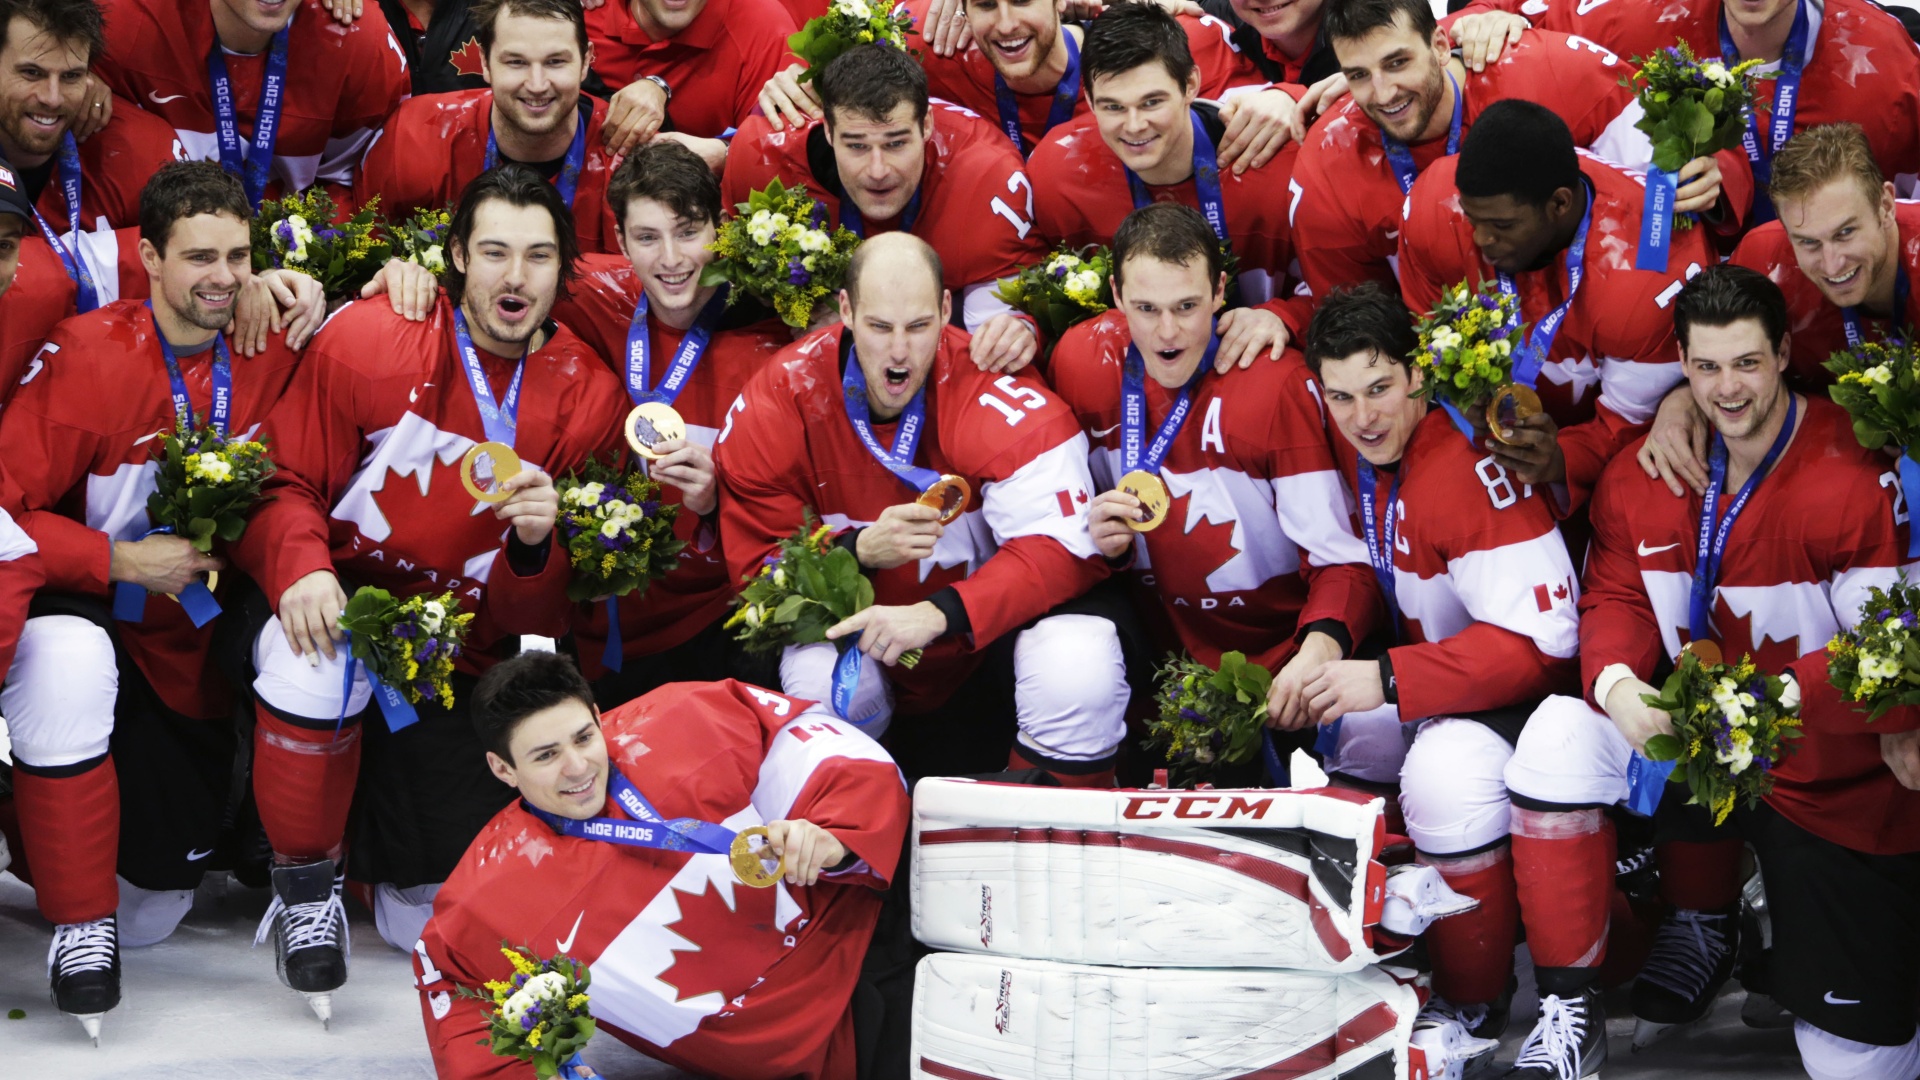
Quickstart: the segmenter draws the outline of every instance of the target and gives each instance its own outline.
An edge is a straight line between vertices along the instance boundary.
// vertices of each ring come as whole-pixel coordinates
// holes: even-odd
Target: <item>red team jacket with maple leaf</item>
[[[354,166],[387,116],[409,91],[404,56],[377,4],[371,6],[349,26],[338,25],[318,0],[301,0],[289,32],[288,69],[268,195],[274,197],[321,183],[347,186]],[[93,71],[119,96],[159,115],[175,129],[188,160],[219,160],[218,137],[207,61],[217,39],[209,5],[203,0],[101,0],[107,24],[107,50],[95,59]],[[248,153],[266,62],[265,53],[249,56],[226,54],[243,154]]]
[[[1315,381],[1295,351],[1279,361],[1204,377],[1160,472],[1170,494],[1169,521],[1135,539],[1132,570],[1169,616],[1184,649],[1206,664],[1217,665],[1221,651],[1236,650],[1274,671],[1292,656],[1301,628],[1326,618],[1342,623],[1356,645],[1373,630],[1382,608],[1379,591],[1348,512],[1350,497],[1327,446]],[[1091,470],[1097,490],[1110,490],[1125,471],[1121,458],[1122,372],[1130,338],[1123,313],[1109,312],[1069,330],[1052,354],[1050,375],[1091,440]],[[1179,396],[1149,378],[1146,382],[1149,441]]]
[[[399,106],[376,134],[354,174],[355,199],[363,206],[378,196],[380,212],[396,220],[419,210],[439,210],[456,204],[464,188],[484,170],[493,103],[493,90],[477,90],[413,97]],[[616,162],[603,146],[602,129],[609,105],[584,93],[579,100],[590,107],[585,132],[585,159],[574,193],[574,221],[583,252],[617,252],[617,223],[605,193]]]
[[[387,589],[397,597],[451,590],[475,619],[461,666],[470,672],[485,669],[487,650],[511,634],[563,635],[569,606],[563,593],[570,569],[564,544],[554,537],[543,570],[522,578],[504,559],[510,529],[465,491],[460,479],[460,462],[470,447],[488,438],[455,347],[451,301],[443,294],[426,322],[408,322],[383,303],[354,303],[338,311],[308,346],[298,372],[264,427],[278,470],[233,557],[275,606],[287,588],[309,572],[335,570],[349,594],[363,584]],[[525,465],[559,476],[618,443],[623,396],[602,362],[572,333],[559,327],[542,348],[526,357],[514,447]],[[479,352],[497,401],[507,392],[516,362]]]
[[[1821,364],[1835,352],[1847,349],[1843,314],[1797,266],[1791,241],[1777,219],[1752,230],[1735,250],[1730,261],[1761,272],[1780,287],[1786,299],[1790,322],[1789,371],[1799,386],[1823,392],[1835,379]],[[1899,235],[1898,258],[1910,281],[1920,280],[1920,202],[1901,200],[1895,205],[1895,224]],[[1861,326],[1869,341],[1878,341],[1907,327],[1920,326],[1920,301],[1910,292],[1897,319],[1863,318]]]
[[[1900,22],[1867,0],[1825,0],[1807,5],[1813,42],[1800,85],[1794,127],[1796,133],[1812,126],[1845,121],[1862,125],[1882,171],[1906,191],[1920,172],[1920,52]],[[1469,11],[1494,7],[1522,14],[1539,29],[1579,35],[1629,58],[1644,56],[1683,39],[1701,59],[1721,56],[1718,27],[1722,6],[1719,0],[1663,0],[1656,6],[1628,0],[1478,0]],[[1766,131],[1775,99],[1777,63],[1757,69],[1754,110],[1762,132]]]
[[[928,113],[930,128],[919,189],[920,211],[912,232],[940,252],[945,287],[955,292],[956,309],[964,288],[1009,277],[1045,256],[1046,249],[1034,227],[1034,190],[1022,160],[996,125],[959,106],[934,99]],[[843,191],[823,121],[774,133],[763,115],[746,119],[732,143],[723,180],[724,204],[746,203],[749,194],[777,178],[787,187],[802,186],[823,208],[829,228],[837,223]],[[896,223],[866,222],[869,237],[896,227]]]
[[[1607,463],[1650,422],[1661,399],[1682,378],[1669,305],[1691,275],[1715,262],[1702,228],[1673,232],[1667,273],[1634,270],[1644,199],[1643,178],[1582,152],[1580,168],[1592,187],[1591,224],[1586,246],[1584,281],[1556,336],[1536,387],[1543,404],[1560,427],[1559,442],[1565,457],[1570,510],[1582,506]],[[1405,302],[1416,314],[1433,310],[1444,291],[1461,284],[1495,280],[1496,272],[1474,243],[1472,227],[1461,210],[1454,177],[1458,158],[1443,158],[1421,173],[1407,202],[1411,209],[1400,238],[1400,285]],[[1567,295],[1566,258],[1561,252],[1547,267],[1515,275],[1523,318],[1530,333]]]
[[[1316,297],[1323,298],[1335,287],[1372,279],[1390,287],[1397,285],[1398,239],[1406,200],[1385,151],[1380,130],[1349,98],[1313,127],[1298,155],[1290,210],[1303,276]],[[1469,70],[1463,81],[1462,136],[1489,105],[1506,98],[1528,99],[1554,110],[1568,126],[1576,143],[1615,163],[1643,169],[1650,160],[1650,144],[1632,124],[1642,115],[1632,93],[1620,82],[1633,67],[1587,39],[1558,33],[1524,31],[1518,43],[1508,46],[1496,63],[1479,72]],[[1745,210],[1752,197],[1752,174],[1741,151],[1718,154],[1727,204]],[[1415,165],[1422,171],[1445,155],[1447,137],[1443,136],[1410,146]]]
[[[511,975],[500,941],[528,942],[535,954],[570,954],[592,967],[592,1013],[603,1031],[689,1073],[741,1080],[853,1077],[855,1066],[850,999],[887,885],[895,873],[908,823],[908,800],[896,766],[878,745],[822,707],[730,681],[671,684],[602,715],[611,763],[667,818],[690,816],[736,830],[782,819],[803,819],[830,830],[859,861],[809,887],[748,888],[734,878],[726,856],[649,850],[559,835],[516,800],[481,830],[440,892],[415,953],[416,981],[437,1075],[445,1080],[532,1077],[532,1067],[486,1049],[487,1015],[481,1003],[452,993]],[[625,816],[610,800],[607,815]]]
[[[619,600],[623,655],[634,657],[657,654],[687,641],[723,615],[735,591],[719,542],[717,519],[704,519],[683,510],[674,523],[677,537],[688,543],[673,574]],[[687,424],[687,438],[711,450],[732,406],[750,380],[791,340],[782,323],[770,321],[717,332],[673,406]],[[624,388],[626,377],[626,339],[642,286],[625,257],[586,256],[580,264],[580,275],[570,286],[572,296],[555,307],[555,315],[604,359]],[[608,635],[605,603],[577,605],[573,619],[582,670],[592,679],[606,673],[600,662]],[[657,387],[685,334],[648,317],[652,345],[650,378]],[[678,504],[682,494],[671,485],[662,485],[665,500]]]
[[[614,91],[648,75],[664,78],[672,90],[667,112],[670,125],[662,128],[704,138],[717,138],[730,128],[741,126],[756,108],[761,89],[776,74],[794,62],[786,41],[799,27],[779,0],[710,0],[687,28],[657,43],[634,20],[628,2],[609,2],[585,14],[589,37],[594,50],[593,69]]]
[[[1396,467],[1402,475],[1393,558],[1400,644],[1389,650],[1403,721],[1463,714],[1530,702],[1571,689],[1578,672],[1577,580],[1551,508],[1531,486],[1516,484],[1492,456],[1474,448],[1440,409],[1432,409],[1420,423]],[[1392,488],[1393,472],[1376,468],[1376,512],[1383,514]]]
[[[157,435],[173,429],[171,390],[153,317],[142,301],[122,300],[59,324],[36,359],[38,363],[0,416],[0,459],[10,463],[0,481],[0,502],[39,544],[49,589],[107,600],[113,542],[139,540],[151,527],[145,503],[155,488]],[[206,657],[215,625],[196,630],[178,603],[149,596],[142,622],[116,624],[128,652],[169,707],[193,718],[219,716],[228,706],[228,689]],[[233,355],[233,402],[229,430],[236,435],[255,431],[290,383],[299,358],[275,335],[263,355],[250,359]],[[209,422],[213,352],[209,349],[178,359],[198,423]]]
[[[1872,724],[1821,689],[1826,682],[1824,647],[1839,629],[1854,625],[1869,587],[1891,585],[1901,564],[1907,511],[1891,458],[1859,447],[1846,412],[1823,398],[1806,397],[1799,430],[1772,472],[1758,485],[1727,538],[1714,601],[1712,638],[1730,660],[1750,654],[1760,670],[1776,674],[1795,667],[1803,690],[1804,737],[1774,771],[1775,788],[1768,803],[1809,832],[1856,850],[1883,852],[1920,848],[1920,794],[1902,789],[1880,758],[1878,734],[1912,729],[1920,720],[1913,709],[1898,709]],[[1629,452],[1609,466],[1594,496],[1580,635],[1582,690],[1590,697],[1594,680],[1608,664],[1623,663],[1640,679],[1655,683],[1693,635],[1688,624],[1702,498],[1693,492],[1676,499],[1659,480],[1649,480]]]
[[[1088,534],[1086,507],[1091,490],[1085,437],[1068,407],[1034,377],[981,372],[968,357],[969,335],[947,326],[925,386],[926,417],[914,464],[967,479],[972,493],[963,516],[947,526],[930,559],[870,573],[878,605],[913,605],[950,586],[959,594],[971,626],[971,641],[952,633],[931,644],[918,666],[888,671],[910,708],[935,707],[973,669],[987,644],[1092,587],[1108,573]],[[870,455],[846,417],[842,387],[844,326],[836,325],[796,341],[754,378],[733,408],[715,450],[720,477],[722,544],[734,579],[753,573],[801,525],[806,507],[835,528],[869,526],[889,506],[912,502],[919,494]],[[896,423],[873,424],[881,445],[891,447]]]

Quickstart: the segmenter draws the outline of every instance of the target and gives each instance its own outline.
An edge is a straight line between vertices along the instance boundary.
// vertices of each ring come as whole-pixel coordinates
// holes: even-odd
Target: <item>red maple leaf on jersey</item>
[[[1165,512],[1166,521],[1160,526],[1161,530],[1178,537],[1178,558],[1154,559],[1153,568],[1157,589],[1162,595],[1183,598],[1196,606],[1200,598],[1214,595],[1207,578],[1243,552],[1232,543],[1236,519],[1217,520],[1214,514],[1193,515],[1191,503],[1195,492],[1189,491],[1172,499]]]
[[[479,77],[483,75],[483,55],[476,37],[471,37],[460,48],[449,55],[449,63],[457,75]]]
[[[674,890],[681,917],[666,927],[690,943],[685,949],[674,949],[674,963],[657,978],[676,989],[678,1002],[707,993],[718,993],[729,1001],[748,990],[773,962],[784,940],[774,923],[775,888],[757,889],[735,883],[732,890],[735,909],[729,909],[722,890],[705,881],[699,894]]]
[[[1751,655],[1758,671],[1776,676],[1801,655],[1797,634],[1782,641],[1767,639],[1755,641],[1751,615],[1735,616],[1722,598],[1716,598],[1713,623],[1719,631],[1719,640],[1726,664],[1737,664],[1743,655]]]

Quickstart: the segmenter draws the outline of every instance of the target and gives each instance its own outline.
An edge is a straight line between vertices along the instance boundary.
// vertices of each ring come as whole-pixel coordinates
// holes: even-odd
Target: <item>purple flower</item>
[[[788,260],[789,272],[789,283],[795,286],[805,286],[810,283],[812,275],[805,267],[800,257],[793,257]]]
[[[453,658],[459,657],[462,652],[461,646],[457,644],[449,643],[448,647],[448,655]]]
[[[1052,276],[1057,279],[1065,277],[1069,271],[1064,262],[1055,266],[1052,271]]]
[[[416,653],[416,660],[424,661],[433,655],[438,648],[440,643],[436,639],[428,638],[420,647]]]
[[[521,1020],[521,1025],[524,1031],[530,1031],[535,1025],[537,1021],[534,1010],[530,1010],[523,1014]]]
[[[1481,308],[1488,310],[1494,310],[1498,307],[1498,303],[1492,296],[1486,295],[1482,295],[1478,297]]]
[[[340,239],[343,234],[340,230],[329,228],[324,228],[318,232],[319,238],[329,243]]]
[[[290,222],[283,220],[274,225],[274,234],[287,246],[293,246],[293,231]]]
[[[1203,715],[1191,708],[1184,707],[1180,709],[1179,714],[1181,718],[1193,723],[1205,723],[1206,719]]]
[[[1766,755],[1755,755],[1754,762],[1762,772],[1770,771],[1773,763],[1772,759]]]
[[[656,500],[644,502],[640,504],[641,512],[644,517],[652,517],[656,515],[659,509],[660,503]]]
[[[392,632],[396,638],[411,639],[416,635],[417,629],[410,617],[394,624]]]

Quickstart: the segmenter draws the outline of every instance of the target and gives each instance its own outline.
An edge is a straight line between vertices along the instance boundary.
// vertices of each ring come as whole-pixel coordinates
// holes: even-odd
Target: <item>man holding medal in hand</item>
[[[1037,766],[1076,786],[1110,785],[1129,694],[1117,623],[1099,607],[1105,595],[1078,599],[1108,574],[1087,532],[1087,443],[1069,411],[1043,384],[1024,375],[996,375],[973,366],[965,332],[948,326],[953,300],[940,285],[939,257],[922,240],[884,233],[856,249],[839,299],[843,323],[799,339],[756,377],[733,407],[717,444],[723,547],[735,580],[756,571],[812,509],[853,552],[873,583],[877,603],[828,630],[828,642],[786,647],[781,659],[781,684],[791,692],[822,701],[873,735],[887,731],[894,687],[902,698],[890,745],[910,776]],[[1009,759],[998,717],[1017,715],[1017,742]],[[917,664],[893,666],[915,648],[925,650]],[[998,692],[992,704],[967,700]],[[1000,708],[1010,683],[1012,709]]]
[[[615,379],[584,343],[548,318],[579,256],[570,214],[554,187],[525,166],[509,165],[481,174],[466,190],[449,228],[444,292],[425,322],[410,322],[381,303],[349,305],[317,337],[265,431],[279,468],[233,559],[259,583],[276,614],[257,613],[255,794],[274,854],[275,901],[261,933],[274,933],[283,977],[297,991],[326,994],[346,980],[338,865],[364,742],[367,748],[355,854],[355,880],[378,883],[373,908],[385,939],[409,947],[426,917],[433,889],[450,872],[469,839],[503,803],[462,716],[475,677],[517,645],[518,635],[560,636],[566,629],[569,558],[552,536],[558,502],[551,478],[618,444],[622,397]],[[474,618],[454,680],[452,709],[422,700],[416,718],[387,714],[360,722],[374,689],[354,665],[337,622],[352,586],[375,585],[400,597],[449,591]]]
[[[883,990],[868,952],[891,957],[905,923],[881,910],[909,825],[908,797],[887,752],[824,707],[733,681],[671,684],[603,714],[570,660],[536,651],[502,662],[481,679],[472,696],[473,721],[488,768],[519,795],[480,832],[445,885],[414,952],[421,1008],[437,1073],[444,1080],[493,1077],[515,1069],[487,1049],[488,1009],[455,990],[513,976],[499,949],[502,939],[527,944],[537,955],[565,954],[592,968],[592,1012],[601,1030],[688,1073],[742,1080],[872,1076],[876,1043],[885,1075],[905,1074],[904,1000]]]

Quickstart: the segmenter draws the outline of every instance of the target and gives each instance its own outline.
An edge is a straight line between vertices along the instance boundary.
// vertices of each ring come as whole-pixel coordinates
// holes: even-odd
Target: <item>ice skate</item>
[[[56,926],[48,957],[51,998],[59,1010],[74,1016],[80,1021],[94,1045],[98,1046],[102,1015],[119,1004],[121,973],[116,918],[109,916],[101,920]]]
[[[1513,1066],[1505,1075],[1510,1080],[1586,1080],[1597,1076],[1607,1057],[1605,1014],[1599,991],[1593,990],[1576,996],[1564,998],[1550,994],[1541,998],[1537,1023],[1522,1045]]]
[[[1503,1000],[1495,1005],[1457,1005],[1435,996],[1422,1009],[1414,1025],[1410,1044],[1424,1054],[1428,1075],[1436,1080],[1468,1080],[1490,1074],[1499,1044],[1499,1035],[1506,1027],[1511,996],[1503,996]]]
[[[1632,988],[1631,1003],[1637,1020],[1631,1047],[1637,1052],[1672,1034],[1675,1029],[1700,1022],[1711,1009],[1713,1000],[1732,972],[1740,941],[1739,922],[1735,911],[1702,912],[1683,909],[1674,911],[1661,926],[1643,972]]]
[[[350,944],[341,894],[341,880],[336,877],[331,859],[295,866],[275,866],[271,872],[274,897],[257,930],[255,945],[273,937],[277,971],[284,985],[305,995],[309,1007],[326,1028],[331,1026],[331,992],[343,985],[347,978]]]

